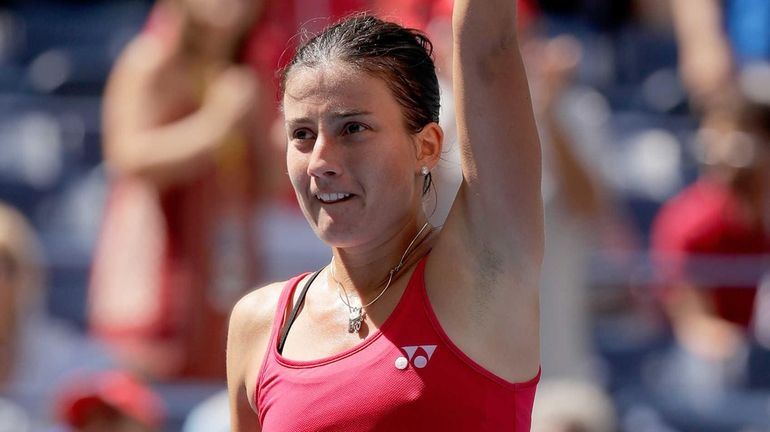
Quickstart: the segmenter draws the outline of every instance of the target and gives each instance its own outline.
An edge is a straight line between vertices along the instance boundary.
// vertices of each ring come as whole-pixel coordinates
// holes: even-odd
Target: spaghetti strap
[[[268,345],[268,353],[272,352],[273,346],[276,345],[277,336],[283,326],[286,310],[289,300],[295,291],[296,287],[302,279],[310,273],[304,273],[287,280],[281,291],[274,315],[272,328],[270,337],[270,341]]]
[[[303,303],[309,288],[324,268],[321,268],[314,273],[305,284],[296,303],[295,303],[289,316],[286,322],[282,327],[281,335],[276,347],[279,354],[281,354],[289,331],[294,322]],[[286,305],[288,302],[288,295],[282,304],[282,310],[285,310]],[[292,289],[287,291],[293,292],[295,290]]]

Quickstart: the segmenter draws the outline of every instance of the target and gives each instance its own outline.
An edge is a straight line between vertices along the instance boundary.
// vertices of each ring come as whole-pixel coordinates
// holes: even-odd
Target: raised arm
[[[671,8],[675,32],[679,50],[679,66],[682,79],[695,104],[702,105],[724,93],[726,86],[732,85],[732,55],[729,43],[722,27],[723,13],[721,2],[717,0],[704,0],[697,2],[697,6],[687,0],[671,0]]]
[[[476,248],[477,255],[494,255],[496,260],[515,270],[519,276],[533,282],[531,276],[536,276],[542,258],[543,234],[541,187],[541,152],[531,104],[530,94],[517,40],[515,0],[457,0],[453,18],[454,44],[454,92],[456,100],[457,126],[464,180],[453,209]]]
[[[450,337],[467,355],[492,372],[512,382],[526,381],[536,375],[539,367],[539,313],[538,298],[539,276],[543,252],[543,234],[540,149],[527,82],[518,45],[515,24],[515,0],[456,0],[453,20],[454,46],[453,70],[458,140],[460,146],[463,181],[426,267],[426,286],[439,319]]]

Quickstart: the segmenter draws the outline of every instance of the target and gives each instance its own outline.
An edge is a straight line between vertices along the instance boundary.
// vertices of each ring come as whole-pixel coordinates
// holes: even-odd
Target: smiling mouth
[[[322,193],[315,195],[318,200],[325,204],[332,204],[341,202],[345,201],[349,199],[354,195],[346,193]]]

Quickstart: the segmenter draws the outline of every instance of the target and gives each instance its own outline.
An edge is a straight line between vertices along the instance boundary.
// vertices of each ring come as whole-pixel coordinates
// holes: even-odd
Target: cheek
[[[374,179],[379,184],[400,201],[408,201],[413,190],[414,176],[409,160],[400,155],[390,155],[390,158],[382,157],[372,164],[369,173]]]
[[[286,162],[287,170],[291,183],[295,188],[307,181],[307,157],[303,155],[303,154],[289,148],[286,154]]]

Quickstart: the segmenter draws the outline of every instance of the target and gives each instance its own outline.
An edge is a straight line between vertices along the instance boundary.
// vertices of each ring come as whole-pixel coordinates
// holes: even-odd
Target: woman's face
[[[302,210],[317,235],[328,244],[337,247],[353,247],[377,241],[378,236],[392,236],[421,211],[419,148],[415,136],[407,131],[401,107],[382,79],[340,63],[333,63],[312,68],[300,67],[292,71],[287,82],[283,102],[288,140],[287,155],[288,172]]]

